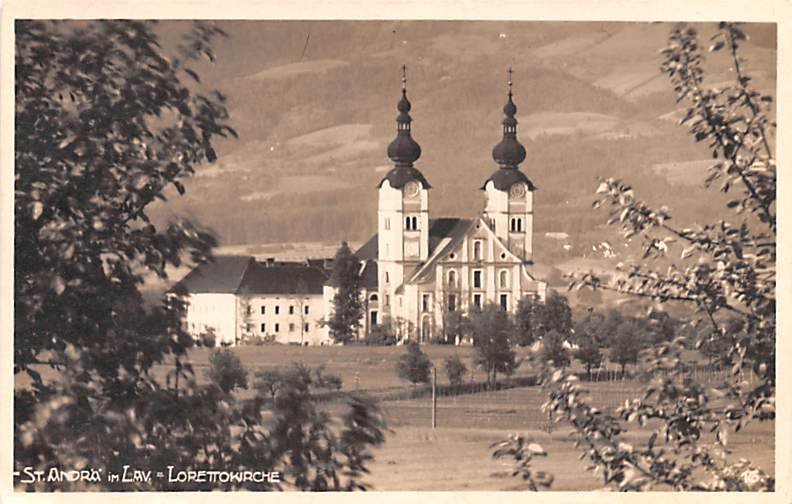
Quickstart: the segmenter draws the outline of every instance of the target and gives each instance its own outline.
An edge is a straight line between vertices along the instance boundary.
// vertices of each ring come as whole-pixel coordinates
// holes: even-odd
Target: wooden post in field
[[[432,413],[431,415],[432,429],[436,429],[437,404],[436,388],[437,372],[436,367],[432,366]]]

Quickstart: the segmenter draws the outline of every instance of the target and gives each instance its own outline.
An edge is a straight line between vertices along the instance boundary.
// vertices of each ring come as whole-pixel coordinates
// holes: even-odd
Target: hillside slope
[[[551,266],[600,253],[592,245],[614,238],[612,230],[604,228],[605,214],[590,210],[597,175],[625,177],[647,201],[671,207],[676,219],[684,223],[710,220],[720,212],[720,196],[700,197],[708,153],[705,146],[697,145],[673,119],[679,112],[668,81],[658,70],[670,23],[332,22],[224,22],[220,25],[231,35],[217,46],[217,64],[196,67],[206,87],[219,88],[228,96],[233,122],[241,138],[218,145],[219,160],[187,182],[187,196],[173,198],[154,212],[159,221],[187,214],[214,229],[224,245],[255,243],[364,241],[375,229],[376,185],[391,164],[384,153],[395,132],[395,105],[400,93],[400,65],[407,63],[414,135],[424,151],[417,165],[433,185],[429,206],[433,215],[472,216],[482,208],[481,184],[496,167],[489,154],[500,136],[501,108],[505,100],[507,66],[514,66],[514,90],[520,123],[518,134],[529,154],[522,168],[536,184],[536,259]],[[763,91],[775,89],[775,32],[772,24],[746,27],[753,40],[746,45],[747,68]],[[729,63],[718,54],[708,59],[709,83],[728,81]],[[566,240],[544,239],[546,232],[569,234]],[[701,26],[702,40],[714,31],[714,25]]]

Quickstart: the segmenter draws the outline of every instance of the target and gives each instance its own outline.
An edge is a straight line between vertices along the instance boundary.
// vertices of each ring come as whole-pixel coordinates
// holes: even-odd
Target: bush
[[[464,382],[464,377],[467,372],[467,368],[462,360],[457,355],[445,358],[445,368],[449,381],[451,385],[460,385]]]
[[[414,386],[418,383],[428,383],[430,378],[430,372],[432,364],[427,355],[422,351],[417,343],[411,342],[406,345],[405,353],[400,356],[396,366],[396,374],[402,379],[411,382]]]
[[[342,380],[339,376],[325,373],[323,365],[316,368],[310,368],[301,363],[294,363],[291,368],[267,370],[256,372],[253,387],[259,397],[269,398],[274,402],[280,394],[284,392],[288,387],[293,387],[296,383],[312,392],[319,390],[336,391],[342,389]]]
[[[275,335],[268,334],[264,335],[254,335],[256,334],[246,336],[241,340],[240,345],[253,345],[258,346],[274,344],[280,344],[276,339]]]
[[[242,365],[238,356],[230,349],[223,348],[223,349],[214,350],[209,357],[209,369],[207,372],[207,378],[218,385],[224,392],[228,393],[237,387],[247,389],[247,372]]]
[[[395,345],[397,339],[390,330],[389,326],[382,324],[373,326],[366,337],[366,345],[383,346]]]
[[[204,332],[199,335],[199,346],[203,346],[209,348],[215,347],[216,343],[216,336],[214,328],[210,327],[207,327]]]

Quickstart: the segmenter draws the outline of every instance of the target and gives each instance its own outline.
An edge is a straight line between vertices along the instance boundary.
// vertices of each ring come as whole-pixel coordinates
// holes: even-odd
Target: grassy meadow
[[[535,467],[555,475],[554,490],[590,490],[601,488],[601,481],[585,469],[588,460],[578,460],[580,452],[574,448],[567,425],[550,423],[540,408],[546,397],[539,387],[520,387],[502,390],[438,397],[437,428],[431,429],[431,401],[428,395],[417,399],[387,400],[381,403],[390,430],[385,444],[375,450],[368,482],[377,490],[523,490],[520,480],[511,477],[509,462],[491,459],[491,444],[513,433],[519,433],[541,444],[548,452],[548,457],[537,459]],[[304,347],[284,345],[266,345],[233,348],[252,379],[256,371],[284,367],[298,361],[310,366],[325,365],[326,371],[342,377],[344,391],[362,390],[379,397],[411,387],[396,376],[393,368],[404,347],[329,346],[325,347]],[[774,472],[774,422],[752,424],[729,438],[734,460],[744,456],[768,472]],[[641,384],[634,380],[587,383],[593,405],[606,408],[623,404],[625,400],[641,396]],[[438,383],[449,383],[442,364],[447,356],[458,355],[472,372],[465,380],[484,381],[485,375],[473,365],[474,348],[426,344],[423,349],[438,368]],[[188,353],[199,382],[205,382],[210,349],[194,348]],[[625,440],[633,442],[648,438],[647,430],[637,429],[627,432]],[[163,364],[155,367],[154,374],[162,380],[173,367]],[[56,373],[43,366],[40,370],[45,380],[56,378]],[[339,411],[342,405],[331,401],[323,406],[331,412]],[[526,366],[521,366],[515,376],[526,376],[532,373]],[[17,386],[26,386],[27,379],[17,375]],[[249,397],[252,390],[241,391],[240,396]]]

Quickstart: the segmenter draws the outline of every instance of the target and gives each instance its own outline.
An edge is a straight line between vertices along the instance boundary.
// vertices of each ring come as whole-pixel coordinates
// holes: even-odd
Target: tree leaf
[[[41,216],[43,212],[44,207],[42,203],[39,201],[34,201],[32,204],[31,208],[31,212],[33,220],[38,220]]]

